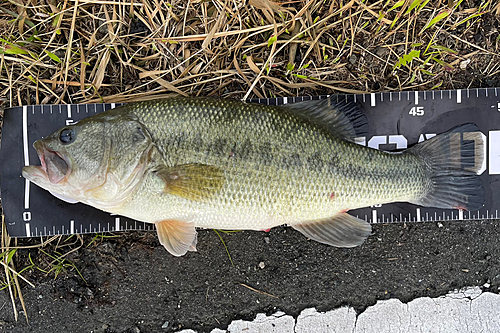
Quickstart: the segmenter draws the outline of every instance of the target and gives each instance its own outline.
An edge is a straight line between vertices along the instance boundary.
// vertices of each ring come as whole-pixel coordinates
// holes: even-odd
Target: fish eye
[[[63,144],[68,144],[72,142],[75,138],[75,133],[73,129],[63,129],[60,134],[59,139]]]

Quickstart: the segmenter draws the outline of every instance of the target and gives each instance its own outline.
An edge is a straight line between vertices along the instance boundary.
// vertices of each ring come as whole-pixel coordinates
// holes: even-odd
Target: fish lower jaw
[[[39,183],[38,179],[40,179],[44,181],[48,181],[48,176],[47,178],[46,170],[44,166],[37,166],[29,165],[31,166],[27,166],[23,167],[22,172],[22,176],[28,180],[37,184]]]

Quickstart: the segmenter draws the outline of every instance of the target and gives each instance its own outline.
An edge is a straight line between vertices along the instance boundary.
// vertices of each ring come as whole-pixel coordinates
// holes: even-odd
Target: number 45
[[[415,106],[410,109],[409,114],[413,116],[423,116],[424,114],[424,107],[422,106]]]

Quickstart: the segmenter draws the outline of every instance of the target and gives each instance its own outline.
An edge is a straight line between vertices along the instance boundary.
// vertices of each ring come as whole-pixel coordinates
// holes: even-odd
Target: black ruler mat
[[[358,138],[358,143],[385,150],[402,149],[467,122],[478,124],[482,134],[465,133],[457,140],[478,140],[477,134],[486,139],[486,162],[482,169],[481,178],[485,187],[486,204],[480,211],[466,212],[420,207],[403,203],[390,204],[355,210],[349,212],[371,223],[384,223],[408,221],[423,222],[428,221],[498,219],[500,207],[500,88],[421,92],[377,93],[345,96],[354,99],[362,106],[370,124],[370,134],[365,138]],[[83,105],[53,105],[13,107],[5,110],[3,124],[0,156],[1,196],[4,215],[10,237],[23,237],[128,230],[154,230],[154,225],[103,212],[83,204],[69,204],[56,198],[46,191],[32,184],[21,176],[22,166],[39,163],[39,159],[32,145],[34,141],[60,128],[89,116],[119,106],[114,104],[87,104]],[[275,105],[322,98],[318,96],[251,100],[251,102]]]

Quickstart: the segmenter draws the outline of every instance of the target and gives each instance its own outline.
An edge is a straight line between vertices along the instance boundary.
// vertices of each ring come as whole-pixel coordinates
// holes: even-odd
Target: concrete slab
[[[253,321],[236,320],[231,323],[226,330],[215,329],[210,333],[306,333],[310,332],[327,333],[372,333],[390,332],[415,333],[430,332],[434,333],[463,332],[500,332],[500,295],[489,292],[482,292],[480,287],[470,287],[459,290],[455,290],[444,296],[433,298],[426,297],[418,298],[406,304],[396,299],[378,301],[376,305],[367,308],[364,312],[357,316],[353,308],[345,307],[326,312],[318,312],[313,308],[303,310],[297,319],[282,312],[278,312],[270,316],[259,313]],[[192,330],[184,330],[180,333],[197,333]]]

